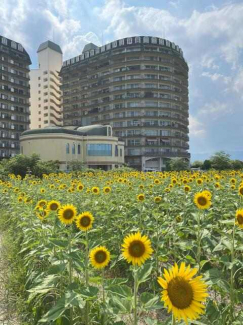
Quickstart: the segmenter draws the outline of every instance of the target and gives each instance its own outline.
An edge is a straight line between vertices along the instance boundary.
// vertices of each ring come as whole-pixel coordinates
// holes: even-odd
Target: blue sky
[[[20,42],[30,54],[34,68],[36,64],[36,51],[40,43],[49,39],[59,44],[64,52],[64,60],[79,55],[84,45],[89,42],[93,42],[98,45],[104,44],[119,38],[137,35],[146,35],[164,37],[176,43],[183,49],[185,58],[190,66],[189,82],[190,116],[190,151],[192,155],[192,161],[196,159],[206,159],[216,151],[225,150],[235,159],[243,159],[243,22],[243,1],[175,0],[76,0],[0,0],[0,34]]]

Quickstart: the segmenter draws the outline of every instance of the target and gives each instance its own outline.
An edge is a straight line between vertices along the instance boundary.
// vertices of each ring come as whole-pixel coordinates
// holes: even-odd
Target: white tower
[[[37,51],[39,68],[30,71],[30,121],[30,128],[32,129],[41,128],[52,125],[56,125],[58,126],[62,125],[61,95],[59,72],[62,66],[62,51],[60,46],[50,41],[46,41],[40,45]]]

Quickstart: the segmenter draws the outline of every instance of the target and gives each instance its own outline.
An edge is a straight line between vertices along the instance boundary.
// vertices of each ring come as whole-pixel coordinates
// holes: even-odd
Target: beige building
[[[93,125],[92,126],[82,127],[48,127],[41,129],[28,130],[22,134],[20,139],[21,153],[28,156],[32,155],[34,153],[38,154],[42,160],[56,160],[60,161],[60,170],[68,170],[72,161],[78,161],[84,163],[87,167],[94,168],[99,168],[104,170],[108,170],[124,165],[124,142],[119,141],[117,137],[112,137],[112,130],[111,126]]]
[[[59,72],[62,66],[62,52],[60,47],[56,44],[50,41],[48,41],[41,44],[38,49],[38,61],[39,67],[30,71],[30,93],[31,97],[30,116],[30,128],[32,129],[41,128],[54,125],[58,126],[62,126],[61,98],[60,83]]]

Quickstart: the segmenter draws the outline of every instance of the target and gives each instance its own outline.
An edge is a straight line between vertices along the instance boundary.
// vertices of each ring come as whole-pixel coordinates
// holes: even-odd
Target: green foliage
[[[191,165],[192,168],[202,168],[203,164],[203,162],[201,161],[198,160],[194,161]]]
[[[186,159],[180,158],[172,158],[169,163],[170,170],[173,171],[178,171],[187,170],[189,167],[188,161],[184,160]]]
[[[230,169],[232,168],[232,164],[230,159],[230,155],[226,153],[223,151],[218,151],[220,152],[216,152],[210,159],[211,164],[212,168],[220,170]]]
[[[202,168],[203,170],[207,170],[211,169],[211,167],[212,165],[210,160],[205,160],[203,163]]]
[[[24,177],[25,175],[30,173],[35,176],[40,177],[44,174],[48,174],[57,172],[59,167],[59,162],[57,161],[41,161],[39,156],[36,154],[32,154],[30,157],[20,154],[9,159],[5,159],[1,162],[0,167],[0,174],[5,175],[12,174],[17,175],[21,175],[19,176]]]

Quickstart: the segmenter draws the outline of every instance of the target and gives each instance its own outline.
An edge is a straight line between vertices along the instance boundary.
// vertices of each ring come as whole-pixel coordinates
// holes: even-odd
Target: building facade
[[[99,168],[105,170],[109,170],[117,167],[121,167],[124,163],[124,142],[119,141],[117,137],[112,137],[112,130],[111,126],[93,125],[92,126],[82,127],[48,127],[41,129],[29,130],[24,132],[21,136],[21,153],[25,155],[30,156],[34,153],[38,154],[42,160],[58,160],[60,163],[60,170],[68,170],[71,162],[81,162],[86,166],[92,168]]]
[[[59,72],[62,66],[62,52],[60,46],[50,41],[48,41],[41,44],[37,50],[38,56],[38,69],[34,69],[30,71],[30,87],[31,99],[30,114],[31,112],[30,121],[31,119],[30,127],[31,129],[40,128],[53,125],[59,126],[62,125],[61,97]]]
[[[114,131],[114,135],[121,138],[125,143],[125,160],[127,164],[140,170],[152,169],[157,170],[163,169],[167,160],[172,157],[190,158],[188,140],[189,142],[188,116],[188,66],[179,47],[170,41],[155,37],[140,36],[121,39],[100,47],[90,44],[85,46],[82,54],[64,62],[60,74],[62,79],[63,103],[63,117],[64,125],[85,125],[98,123],[111,125]]]
[[[6,38],[0,35],[0,158],[8,158],[14,156],[19,153],[20,148],[19,143],[19,138],[21,133],[29,128],[29,99],[30,95],[29,76],[29,66],[31,63],[30,57],[21,44]]]

